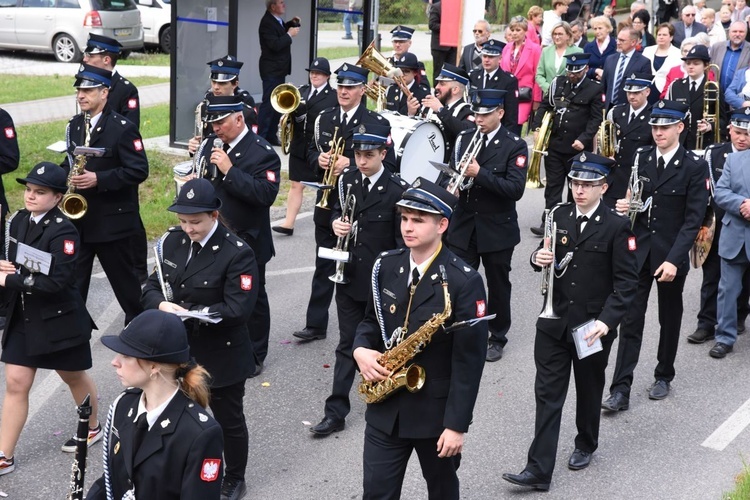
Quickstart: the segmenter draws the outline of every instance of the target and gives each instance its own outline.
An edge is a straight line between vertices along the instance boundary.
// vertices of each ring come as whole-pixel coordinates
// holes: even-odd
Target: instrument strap
[[[409,291],[409,300],[403,326],[401,328],[397,328],[394,335],[398,332],[397,340],[396,344],[398,345],[407,335],[412,302],[416,291],[416,289],[421,282],[426,272],[430,267],[441,250],[442,248],[442,241],[441,241],[435,253],[430,258],[425,269],[425,273],[420,278],[416,284],[411,284]]]

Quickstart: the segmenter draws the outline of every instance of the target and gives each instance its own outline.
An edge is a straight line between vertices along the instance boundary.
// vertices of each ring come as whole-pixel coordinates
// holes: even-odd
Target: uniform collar
[[[153,426],[180,389],[178,386],[169,398],[157,407],[149,411],[145,408],[145,392],[142,392],[139,400],[138,409],[133,422],[136,422],[142,413],[146,412],[146,418],[149,425],[149,430]]]

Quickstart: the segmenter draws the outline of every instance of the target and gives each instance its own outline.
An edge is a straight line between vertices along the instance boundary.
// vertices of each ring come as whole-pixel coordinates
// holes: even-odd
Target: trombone
[[[322,189],[324,189],[321,199],[315,206],[323,209],[331,209],[328,205],[328,199],[330,194],[330,190],[336,186],[338,177],[335,173],[335,165],[339,157],[344,154],[345,146],[345,141],[343,137],[338,137],[338,133],[339,127],[335,127],[333,137],[329,143],[330,147],[329,152],[331,155],[327,169],[324,174],[322,182]]]
[[[720,73],[720,69],[718,65],[714,64],[709,64],[705,71],[704,97],[703,98],[702,120],[712,125],[714,136],[714,143],[720,143],[720,107],[719,103],[720,93],[720,88],[717,82],[709,79],[709,73],[715,68],[714,74],[717,78]],[[704,150],[704,135],[708,132],[700,132],[696,130],[696,150]]]
[[[289,83],[284,83],[277,86],[272,92],[270,98],[270,102],[274,110],[283,115],[280,121],[279,128],[279,139],[283,153],[288,156],[293,134],[294,122],[292,118],[292,114],[299,106],[303,101],[297,87]]]

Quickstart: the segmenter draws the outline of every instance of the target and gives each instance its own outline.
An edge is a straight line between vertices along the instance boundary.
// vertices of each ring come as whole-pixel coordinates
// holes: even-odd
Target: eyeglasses
[[[625,39],[623,39],[617,38],[617,43],[626,43],[631,40],[629,39],[631,38]]]
[[[576,190],[580,189],[584,191],[590,191],[592,188],[602,186],[604,183],[583,183],[572,181],[569,184],[571,190]]]
[[[472,32],[475,33],[484,33],[484,30],[480,29],[473,29]]]
[[[693,13],[692,14],[688,13],[684,13],[683,16],[688,17],[694,17],[697,15]]]

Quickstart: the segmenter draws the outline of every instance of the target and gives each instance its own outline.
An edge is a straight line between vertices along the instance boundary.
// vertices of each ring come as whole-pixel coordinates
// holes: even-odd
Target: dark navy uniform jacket
[[[140,124],[140,102],[138,90],[136,86],[117,72],[114,72],[112,82],[107,100],[107,103],[113,111],[127,118],[139,128]]]

